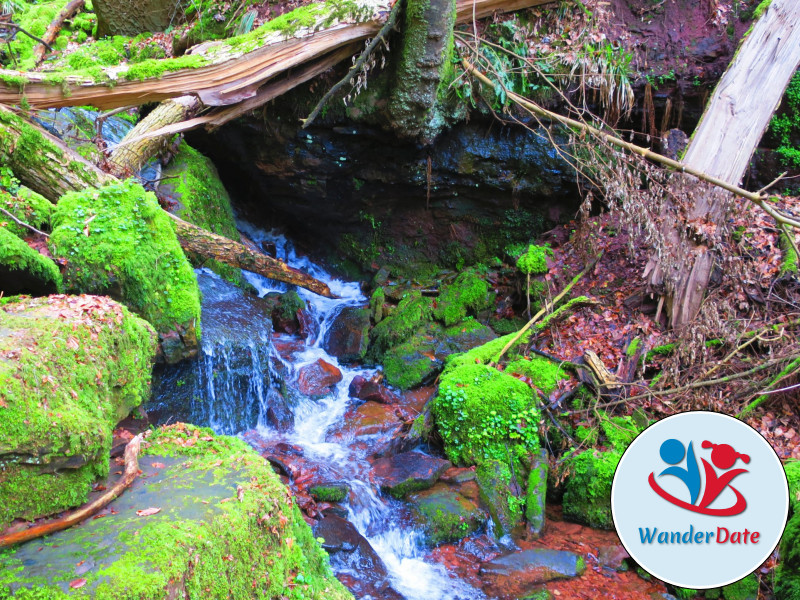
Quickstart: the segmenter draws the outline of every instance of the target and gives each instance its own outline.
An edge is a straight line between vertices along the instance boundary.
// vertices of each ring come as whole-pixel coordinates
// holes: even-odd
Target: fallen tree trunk
[[[755,24],[717,86],[684,156],[683,164],[721,180],[735,185],[740,182],[749,164],[750,159],[800,62],[800,3],[795,0],[774,0]],[[717,230],[722,227],[732,196],[691,180],[676,182],[676,197],[689,199],[689,209],[684,219],[664,218],[667,252],[650,260],[644,274],[650,290],[663,294],[672,327],[679,328],[691,322],[698,313],[708,285],[715,260],[713,236],[697,233]],[[687,229],[693,233],[689,237],[681,234]]]
[[[127,444],[124,455],[124,472],[118,481],[100,497],[78,509],[54,521],[39,524],[22,531],[0,536],[0,548],[9,547],[15,545],[69,528],[94,515],[123,493],[125,489],[131,485],[138,475],[138,458],[143,434],[138,434]]]
[[[35,46],[33,50],[33,54],[36,66],[41,63],[48,48],[54,43],[66,20],[75,16],[85,5],[85,0],[71,0],[56,16],[47,28],[41,39],[45,43],[40,43]]]
[[[190,54],[177,58],[145,61],[137,64],[107,67],[99,78],[62,72],[48,73],[0,70],[0,103],[21,104],[23,96],[30,106],[37,108],[91,105],[104,110],[124,106],[139,105],[191,94],[197,96],[206,107],[232,105],[255,96],[262,85],[277,75],[355,42],[362,42],[378,33],[390,13],[389,6],[384,0],[358,0],[344,11],[338,3],[322,3],[297,9],[262,26],[252,33],[222,41],[207,42],[192,49]],[[497,12],[507,12],[547,3],[551,0],[457,0],[457,22],[469,22],[473,17],[482,18]]]
[[[34,125],[23,120],[7,108],[0,106],[0,163],[7,165],[24,184],[54,203],[65,193],[103,185],[116,181],[115,177],[104,172],[67,147],[58,139]],[[290,268],[283,262],[219,235],[214,234],[167,213],[173,220],[184,250],[192,251],[205,258],[214,259],[237,268],[245,268],[265,277],[299,286],[326,297],[334,297],[325,283],[309,275]],[[202,239],[207,240],[204,246],[197,242]]]
[[[151,112],[126,134],[113,151],[109,158],[114,168],[119,170],[120,175],[135,175],[147,162],[153,156],[163,149],[168,136],[161,137],[145,136],[146,133],[157,130],[169,125],[183,121],[193,115],[201,106],[200,101],[194,96],[183,96],[163,102]]]

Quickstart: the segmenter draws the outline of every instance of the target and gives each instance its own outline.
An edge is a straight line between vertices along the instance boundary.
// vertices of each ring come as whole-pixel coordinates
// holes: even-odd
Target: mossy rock
[[[59,270],[55,263],[32,248],[28,244],[6,228],[0,226],[0,290],[6,295],[14,295],[22,293],[28,293],[36,295],[44,295],[62,291],[62,278]]]
[[[390,349],[385,353],[382,362],[386,383],[404,390],[416,387],[432,377],[442,369],[444,362],[435,355],[438,340],[429,335],[417,334],[408,341]]]
[[[462,321],[449,327],[445,328],[442,335],[450,353],[460,353],[467,352],[472,349],[493,340],[497,337],[490,328],[470,316]]]
[[[14,196],[0,189],[0,206],[23,222],[37,229],[46,231],[50,229],[50,223],[54,205],[42,196],[25,187],[19,187]],[[33,234],[30,230],[10,220],[3,216],[0,221],[6,221],[5,229],[23,239]]]
[[[159,333],[164,357],[169,363],[196,354],[199,341],[200,295],[195,275],[180,246],[170,219],[160,208],[153,194],[145,191],[137,182],[129,180],[66,194],[60,199],[53,217],[54,228],[50,240],[51,253],[68,261],[63,277],[65,287],[68,291],[110,295],[150,322]]]
[[[800,513],[800,461],[796,460],[791,460],[783,464],[789,487],[790,503],[793,513]]]
[[[417,333],[426,328],[432,317],[432,302],[430,298],[424,297],[417,291],[411,291],[406,294],[394,310],[372,329],[370,333],[370,343],[368,355],[375,360],[380,361],[386,351],[409,340]]]
[[[751,574],[746,577],[732,584],[723,587],[723,595],[726,600],[758,600],[759,594],[759,581],[755,574]]]
[[[540,535],[544,528],[548,471],[549,471],[547,450],[542,450],[532,461],[527,483],[525,514],[529,532],[536,536]]]
[[[519,486],[514,485],[512,473],[508,465],[503,460],[487,460],[478,465],[476,476],[480,491],[480,499],[483,505],[487,507],[495,526],[495,534],[499,539],[510,534],[512,530],[521,520],[523,516],[524,497],[520,497]]]
[[[800,513],[793,508],[793,515],[789,520],[781,538],[780,547],[780,562],[775,571],[775,595],[782,600],[800,600]]]
[[[529,381],[547,395],[556,390],[559,380],[566,379],[570,376],[555,362],[543,357],[535,355],[527,359],[521,358],[513,361],[506,366],[505,371],[512,374],[522,375],[530,380]]]
[[[46,298],[12,300],[0,306],[0,400],[0,529],[15,517],[30,519],[62,510],[85,502],[92,479],[107,474],[113,427],[149,397],[152,363],[155,353],[155,332],[145,321],[133,315],[123,306],[107,298],[54,296]]]
[[[178,424],[155,431],[147,440],[139,461],[142,472],[132,486],[105,511],[103,519],[95,519],[43,539],[0,551],[0,597],[37,598],[157,599],[162,598],[294,598],[348,600],[353,597],[332,575],[326,553],[319,546],[291,496],[262,457],[238,438],[213,435],[210,430]],[[161,510],[149,516],[138,516],[136,511],[153,507]],[[69,582],[81,578],[86,580],[82,588],[69,589]]]
[[[454,325],[466,317],[468,313],[475,314],[487,308],[491,305],[489,293],[489,287],[485,280],[478,275],[476,271],[469,269],[461,273],[452,284],[442,286],[433,314],[447,326]]]
[[[484,364],[474,363],[459,364],[456,368],[445,370],[441,377],[439,389],[432,405],[432,412],[447,455],[454,463],[468,465],[477,464],[486,459],[507,460],[510,445],[522,445],[530,452],[538,451],[538,415],[532,391],[526,384],[511,375]]]
[[[563,513],[566,518],[598,528],[613,529],[610,498],[614,473],[621,457],[621,453],[614,451],[603,452],[592,450],[587,450],[570,459],[567,463],[568,475],[564,486]]]
[[[202,228],[235,241],[240,241],[240,236],[235,223],[229,196],[212,161],[182,141],[177,152],[163,172],[164,181],[159,187],[159,192],[176,205],[170,211],[183,219]],[[240,270],[213,260],[203,260],[195,256],[188,256],[194,264],[200,264],[209,268],[227,280],[240,286],[243,282]]]
[[[344,482],[324,482],[309,487],[309,494],[318,501],[323,502],[341,502],[345,500],[349,492],[349,485]]]
[[[416,508],[420,525],[424,528],[427,543],[434,546],[439,544],[456,542],[478,530],[486,522],[486,515],[475,503],[453,490],[444,483],[437,483],[431,489],[410,495],[407,499]]]

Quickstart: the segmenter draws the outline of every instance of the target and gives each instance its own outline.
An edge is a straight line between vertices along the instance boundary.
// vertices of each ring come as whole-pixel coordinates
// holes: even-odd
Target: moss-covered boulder
[[[569,461],[569,474],[564,487],[563,513],[566,518],[598,528],[613,529],[610,499],[614,473],[621,457],[621,453],[614,451],[601,451],[589,449],[579,454]]]
[[[159,192],[174,205],[169,208],[172,212],[190,223],[238,242],[240,238],[234,219],[229,196],[212,161],[183,141],[177,152],[163,172],[163,181],[159,187]],[[243,279],[240,270],[213,260],[202,260],[190,255],[190,260],[196,264],[201,263],[232,283],[241,284]]]
[[[780,542],[780,562],[775,572],[775,588],[776,598],[783,600],[800,600],[800,461],[792,461],[785,463],[784,467],[789,485],[789,496],[792,515],[787,524]]]
[[[61,291],[62,287],[62,279],[60,271],[55,263],[32,248],[28,244],[6,228],[0,226],[0,291],[7,296],[23,293],[38,295],[44,295]]]
[[[410,495],[407,499],[416,509],[419,523],[425,531],[427,543],[433,545],[456,542],[478,530],[486,521],[486,515],[474,502],[455,491],[443,483],[437,483],[430,489]]]
[[[758,600],[759,594],[759,581],[755,574],[751,574],[746,577],[732,584],[723,587],[723,597],[727,600]],[[787,599],[790,597],[782,596],[775,596],[778,598]]]
[[[200,321],[200,295],[195,275],[180,246],[170,219],[160,208],[154,195],[144,190],[139,184],[130,180],[66,194],[60,199],[53,217],[53,232],[50,238],[50,249],[54,256],[65,259],[64,285],[68,291],[105,294],[119,300],[152,324],[159,333],[163,357],[168,362],[174,362],[197,353]]]
[[[11,592],[22,598],[166,599],[171,598],[294,598],[344,600],[353,597],[332,575],[326,553],[319,547],[291,496],[262,457],[238,438],[215,436],[209,430],[178,424],[155,431],[146,441],[139,463],[142,473],[132,486],[103,512],[104,517],[15,548],[0,551],[0,598]],[[150,507],[159,511],[143,517],[136,512]],[[80,579],[80,586],[70,590],[70,582]]]
[[[482,278],[472,269],[468,269],[458,275],[452,284],[443,287],[434,310],[434,315],[443,322],[445,326],[454,325],[466,317],[468,313],[476,314],[490,306],[489,286],[486,281]]]
[[[488,509],[493,520],[497,537],[503,537],[510,534],[513,529],[522,520],[525,501],[524,493],[511,468],[507,462],[502,460],[490,459],[481,462],[475,470],[480,491],[480,500]]]
[[[107,474],[113,426],[149,397],[150,377],[155,350],[155,333],[149,325],[112,299],[90,296],[53,296],[36,299],[17,298],[0,305],[0,529],[15,518],[31,519],[86,502],[91,480]]]
[[[395,309],[389,315],[384,317],[370,332],[370,339],[369,354],[371,358],[380,361],[386,351],[405,342],[416,334],[425,330],[430,322],[433,308],[431,299],[423,296],[417,291],[407,292]]]
[[[37,229],[47,231],[49,230],[54,205],[42,196],[25,187],[19,186],[13,195],[0,189],[0,206],[21,221]],[[1,221],[7,222],[4,228],[21,238],[28,237],[32,231],[2,216]]]

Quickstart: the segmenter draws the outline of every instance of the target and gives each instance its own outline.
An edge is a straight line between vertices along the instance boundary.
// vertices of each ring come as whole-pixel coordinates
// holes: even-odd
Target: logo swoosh
[[[660,496],[669,502],[677,506],[696,513],[714,516],[731,516],[739,514],[745,510],[747,506],[746,498],[733,486],[729,486],[732,491],[736,494],[737,501],[733,506],[722,509],[715,509],[697,506],[688,503],[673,496],[664,490],[656,483],[654,473],[650,473],[648,480],[651,488]]]

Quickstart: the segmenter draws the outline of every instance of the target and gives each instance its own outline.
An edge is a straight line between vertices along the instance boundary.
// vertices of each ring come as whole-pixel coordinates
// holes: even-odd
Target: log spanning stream
[[[315,532],[326,540],[335,573],[360,598],[468,600],[486,597],[480,591],[448,575],[444,566],[426,558],[429,551],[406,503],[383,495],[370,480],[371,458],[377,446],[391,448],[390,434],[383,433],[380,426],[358,430],[347,425],[353,408],[363,402],[351,398],[348,390],[355,376],[371,378],[377,371],[341,363],[323,348],[331,328],[344,308],[367,304],[357,283],[337,280],[319,266],[297,255],[291,243],[281,236],[238,223],[256,242],[275,244],[277,257],[325,282],[340,299],[330,300],[298,288],[310,319],[303,334],[273,334],[269,317],[253,299],[206,269],[197,270],[203,298],[203,338],[201,356],[194,363],[165,368],[157,377],[148,411],[160,422],[179,420],[213,428],[217,433],[240,435],[291,476],[292,487],[304,478],[336,483],[348,489],[346,500],[324,512],[335,525]],[[341,371],[342,379],[320,398],[311,398],[300,391],[296,381],[302,369],[321,360]],[[262,297],[273,292],[286,292],[287,286],[247,272],[246,277]]]

